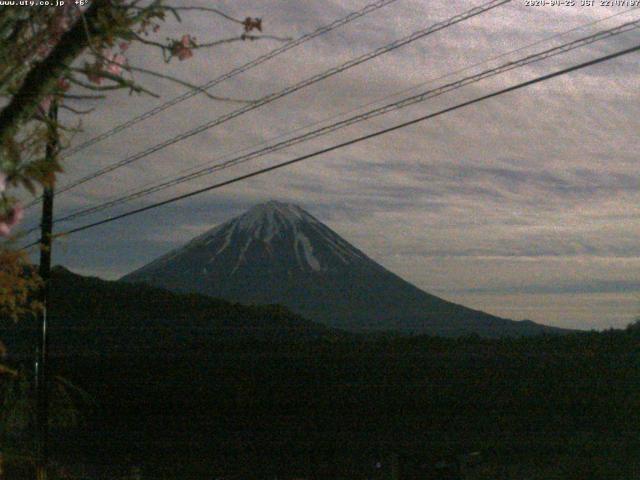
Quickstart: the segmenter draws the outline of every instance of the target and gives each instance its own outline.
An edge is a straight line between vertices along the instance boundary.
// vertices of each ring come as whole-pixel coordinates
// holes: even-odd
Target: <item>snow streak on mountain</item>
[[[496,317],[451,303],[422,291],[379,265],[300,207],[292,204],[271,201],[252,208],[244,214],[220,225],[122,279],[131,282],[142,282],[180,292],[198,292],[243,303],[282,304],[310,319],[332,326],[358,331],[396,330],[409,333],[425,333],[445,335],[457,335],[473,333],[490,336],[535,334],[547,329],[530,321],[516,322]]]
[[[201,274],[207,274],[213,269],[223,266],[231,269],[226,272],[229,276],[239,275],[250,266],[250,262],[260,262],[265,267],[272,270],[285,267],[304,272],[316,272],[327,271],[360,261],[368,261],[367,257],[338,236],[304,210],[295,205],[272,201],[254,207],[244,214],[221,225],[196,238],[184,247],[174,251],[136,272],[135,275],[156,271],[160,266],[172,264],[176,259],[180,259],[180,265],[188,270],[201,266]],[[184,263],[184,255],[188,255],[187,259],[199,258],[197,264]]]

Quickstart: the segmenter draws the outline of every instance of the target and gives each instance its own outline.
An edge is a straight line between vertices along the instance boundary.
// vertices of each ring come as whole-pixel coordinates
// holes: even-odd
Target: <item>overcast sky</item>
[[[487,101],[250,180],[66,238],[55,249],[54,261],[81,273],[115,279],[259,202],[275,199],[297,203],[384,266],[427,291],[465,305],[515,319],[527,318],[552,325],[581,328],[623,327],[640,313],[640,178],[637,157],[640,145],[640,54],[636,53]],[[640,17],[638,9],[626,13],[624,7],[604,7],[526,6],[524,0],[518,0],[415,42],[159,152],[58,197],[55,209],[59,214],[99,202],[281,136],[299,128],[356,111],[363,106],[402,98],[396,94],[411,88],[419,91]],[[479,4],[475,1],[400,0],[215,87],[213,93],[244,99],[256,99]],[[536,76],[640,43],[640,31],[634,31],[452,92],[426,102],[168,190],[108,212],[118,213],[228,178],[453,105]],[[237,108],[237,104],[215,102],[200,95],[68,159],[63,184]],[[365,6],[366,0],[232,0],[213,3],[233,16],[263,17],[265,33],[294,38]],[[132,64],[163,71],[199,85],[280,45],[273,40],[232,44],[196,53],[192,60],[164,65],[158,51],[136,46],[127,53]],[[122,93],[113,94],[82,120],[84,129],[72,142],[81,142],[159,104],[159,99]],[[182,25],[173,23],[160,31],[160,38],[192,33],[201,41],[238,34],[239,26],[207,14],[185,14]],[[165,100],[184,92],[183,87],[145,77],[137,77]],[[511,51],[573,29],[577,30],[515,53]],[[491,61],[440,80],[433,80],[487,60]],[[106,211],[63,227],[103,218]],[[181,5],[212,5],[204,1],[178,0]],[[38,221],[34,209],[26,224]]]

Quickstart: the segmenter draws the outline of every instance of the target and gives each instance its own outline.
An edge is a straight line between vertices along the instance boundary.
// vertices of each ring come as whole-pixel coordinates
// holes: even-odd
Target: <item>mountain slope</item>
[[[221,342],[269,341],[274,343],[306,341],[327,338],[335,339],[352,336],[304,319],[281,306],[244,306],[198,294],[179,294],[146,285],[136,285],[77,275],[61,267],[55,267],[52,273],[49,316],[49,333],[53,355],[137,353],[135,354],[167,355],[215,350],[215,345]],[[0,318],[0,338],[12,346],[12,353],[30,351],[35,341],[35,322],[26,319],[16,325],[9,320]]]
[[[307,318],[335,327],[359,331],[397,330],[407,333],[424,333],[450,336],[475,333],[486,336],[527,335],[554,330],[531,322],[514,322],[454,304],[420,290],[375,262],[304,210],[295,205],[272,201],[254,207],[244,214],[220,225],[193,240],[184,246],[123,277],[124,281],[145,283],[180,292],[196,292],[243,303],[268,304],[276,303],[284,305]]]

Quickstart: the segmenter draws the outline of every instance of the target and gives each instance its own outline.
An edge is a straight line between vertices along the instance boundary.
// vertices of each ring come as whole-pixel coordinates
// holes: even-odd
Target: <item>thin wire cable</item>
[[[283,162],[267,167],[181,195],[177,196],[139,208],[111,217],[77,227],[55,235],[56,237],[69,235],[90,229],[150,210],[182,200],[260,175],[333,151],[422,122],[501,95],[514,91],[585,68],[636,52],[640,50],[640,44],[635,46],[585,62],[520,83],[435,112],[344,142]],[[28,248],[40,242],[36,241],[24,248]]]
[[[379,0],[330,23],[320,27],[315,30],[285,44],[204,84],[199,86],[198,89],[190,90],[158,106],[82,143],[67,150],[63,157],[67,158],[120,132],[136,124],[154,116],[196,95],[255,67],[304,43],[345,25],[361,17],[399,0]]]
[[[571,29],[542,39],[532,43],[462,68],[388,95],[386,95],[366,104],[360,106],[303,126],[269,139],[232,152],[208,162],[181,170],[174,174],[158,179],[162,182],[172,180],[179,176],[201,172],[204,167],[220,161],[229,161],[235,155],[249,151],[255,148],[286,137],[294,133],[331,121],[381,102],[389,98],[396,97],[407,92],[415,90],[420,87],[437,81],[472,69],[476,67],[496,60],[567,35],[575,31],[584,29],[615,17],[629,13],[640,8],[634,7],[576,27]],[[100,205],[108,208],[122,203],[131,196],[149,188],[159,187],[165,183],[155,185],[156,180],[145,184],[137,188],[132,188]],[[78,208],[67,215],[73,215],[84,212],[85,208]],[[36,230],[35,226],[25,233],[29,234]],[[63,217],[57,221],[65,221],[68,217]]]
[[[325,126],[310,132],[266,147],[195,172],[172,179],[149,188],[145,188],[125,196],[85,209],[74,212],[55,220],[56,223],[77,219],[157,192],[248,161],[285,148],[329,134],[345,127],[413,105],[494,76],[562,54],[572,50],[628,32],[640,27],[640,19],[572,41],[565,44],[548,49],[476,74],[377,108],[330,125]]]
[[[472,8],[461,14],[456,15],[444,21],[436,23],[427,28],[416,31],[410,35],[383,46],[324,72],[315,75],[275,93],[270,94],[251,104],[245,106],[153,146],[64,186],[56,191],[58,195],[119,168],[130,164],[165,148],[230,120],[330,77],[432,34],[456,24],[511,2],[513,0],[492,0],[480,6]]]
[[[207,175],[224,168],[227,163],[239,163],[283,149],[307,139],[311,134],[315,138],[352,124],[357,116],[331,126],[330,130],[326,127],[269,147],[238,157],[232,158],[214,166],[194,171],[193,167],[184,172],[185,176],[169,177],[168,181],[155,185],[150,183],[137,190],[132,190],[124,195],[87,209],[78,209],[61,218],[55,220],[58,222],[68,221],[107,209],[151,194],[181,183]],[[556,55],[581,46],[632,30],[638,26],[636,21],[627,23],[574,41],[521,59],[442,87],[434,90],[440,90],[449,87],[447,91],[436,92],[432,90],[419,94],[423,96],[432,94],[429,98],[440,95],[502,72],[495,72],[500,68],[504,69],[510,66],[517,68],[551,56]],[[494,57],[423,83],[431,83],[438,80],[492,61],[567,34],[579,29],[585,28],[609,19],[639,9],[636,7],[566,31]],[[308,126],[302,127],[280,137],[284,137],[296,131],[306,129],[345,114],[340,114],[329,119],[325,119]],[[389,98],[418,88],[415,86],[385,97]],[[377,116],[388,112],[382,111],[376,115],[377,109],[362,115]],[[37,231],[37,226],[25,231],[24,236]],[[378,103],[380,99],[354,110],[359,110],[373,104]],[[533,58],[541,55],[548,55],[543,58]],[[465,84],[457,85],[464,80]],[[251,147],[240,151],[248,151]],[[415,101],[427,100],[423,98]],[[388,108],[388,105],[380,108]]]
[[[77,153],[105,140],[134,125],[152,117],[221,83],[253,68],[304,43],[345,25],[359,18],[399,0],[378,0],[331,23],[320,27],[313,31],[283,45],[204,84],[186,92],[150,110],[116,126],[109,130],[65,151],[62,160],[69,158]],[[39,203],[41,196],[26,204],[25,209],[29,209]]]

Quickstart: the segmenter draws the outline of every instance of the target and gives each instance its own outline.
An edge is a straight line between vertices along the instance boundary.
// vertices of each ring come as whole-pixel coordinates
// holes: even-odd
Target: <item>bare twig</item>
[[[122,89],[122,87],[118,85],[107,85],[103,86],[95,85],[88,83],[84,82],[73,77],[72,76],[69,80],[73,83],[83,88],[95,91],[110,91],[115,90]]]
[[[75,114],[82,115],[91,113],[95,111],[95,107],[92,107],[88,109],[77,109],[65,104],[61,104],[59,108],[64,109],[71,112]]]
[[[199,91],[211,99],[221,101],[240,103],[247,104],[255,103],[255,100],[244,100],[218,96],[210,94],[207,90],[191,83],[172,76],[138,67],[128,66],[124,69],[135,71],[171,81],[192,89]]]
[[[245,33],[239,36],[223,39],[206,43],[199,43],[193,48],[207,48],[215,46],[222,44],[232,43],[242,41],[254,41],[264,39],[268,39],[283,42],[291,41],[291,38],[286,38],[269,35],[262,35],[258,36]]]
[[[146,39],[142,37],[138,34],[136,33],[132,33],[133,37],[138,41],[143,44],[157,47],[162,49],[165,50],[165,49],[170,50],[171,47],[167,44],[165,44],[158,42]]]
[[[179,7],[167,5],[161,7],[169,10],[184,11],[204,11],[213,13],[218,15],[226,19],[239,24],[244,24],[244,22],[225,13],[217,9],[209,7],[188,6],[184,7]]]
[[[106,95],[89,95],[69,94],[64,94],[60,96],[64,99],[75,100],[97,100],[106,98]]]
[[[264,34],[259,36],[258,36],[251,39],[251,40],[268,39],[277,41],[282,42],[288,42],[293,40],[293,38],[291,37],[281,37],[273,35]]]
[[[89,84],[73,77],[69,80],[84,88],[97,91],[118,90],[116,89],[128,88],[132,91],[138,93],[145,93],[157,98],[160,96],[131,80],[128,80],[118,75],[102,70],[91,70],[74,67],[70,69],[88,76],[91,75],[107,79],[116,83],[116,85],[109,85],[101,86]]]
[[[283,42],[287,42],[292,40],[291,37],[281,37],[270,35],[259,35],[259,36],[243,33],[241,35],[208,42],[200,43],[195,44],[191,49],[196,50],[194,49],[208,48],[224,44],[246,41],[254,41],[263,39],[273,40]],[[141,43],[159,48],[165,51],[172,51],[172,44],[166,43],[168,44],[146,39],[137,34],[134,34],[135,39]]]
[[[84,27],[85,33],[87,39],[87,43],[88,47],[91,51],[93,53],[97,55],[99,54],[97,50],[93,45],[93,41],[86,18],[84,13],[81,9],[80,12],[80,16],[82,23]]]

